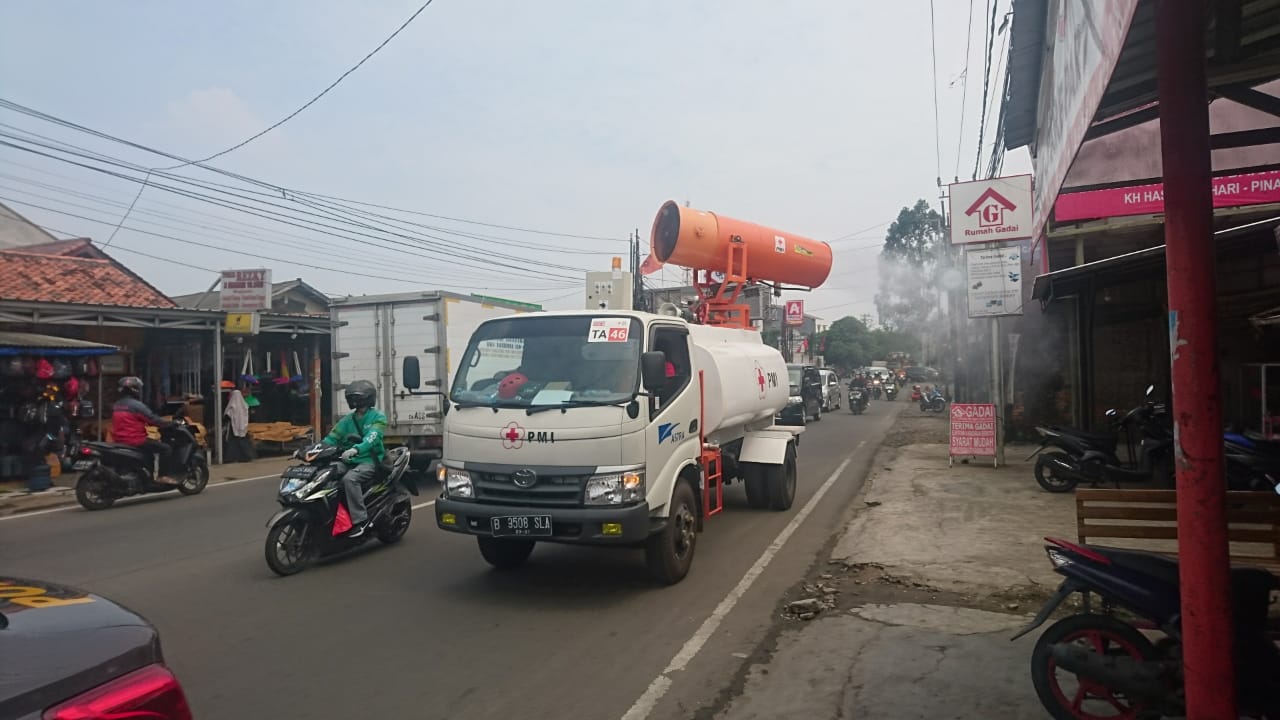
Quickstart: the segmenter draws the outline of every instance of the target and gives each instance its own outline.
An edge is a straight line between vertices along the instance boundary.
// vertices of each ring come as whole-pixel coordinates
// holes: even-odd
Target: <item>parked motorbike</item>
[[[897,383],[889,382],[885,384],[884,388],[886,400],[891,402],[895,400],[899,390]]]
[[[861,414],[866,410],[869,403],[867,391],[863,387],[851,386],[849,390],[849,406],[852,413],[856,415]]]
[[[936,387],[927,390],[922,393],[919,402],[919,407],[922,412],[929,411],[940,413],[945,411],[947,403],[946,399]]]
[[[1031,658],[1033,684],[1040,701],[1052,717],[1062,720],[1102,717],[1144,717],[1184,716],[1178,561],[1153,553],[1077,544],[1049,537],[1045,548],[1055,571],[1066,579],[1031,622],[1011,639],[1018,639],[1041,625],[1070,595],[1081,593],[1083,611],[1055,622],[1045,630],[1035,644]],[[1280,717],[1280,651],[1268,636],[1268,609],[1271,591],[1280,589],[1280,580],[1264,569],[1240,567],[1230,570],[1235,632],[1233,640],[1239,710],[1247,717]],[[1154,642],[1129,621],[1130,615],[1164,635]]]
[[[184,495],[194,495],[203,491],[209,481],[209,469],[204,450],[200,448],[185,418],[177,415],[169,427],[160,430],[161,440],[171,446],[170,456],[160,456],[160,473],[178,479],[177,485],[158,482],[154,476],[155,462],[149,453],[132,446],[114,443],[87,441],[81,443],[72,470],[82,472],[75,489],[77,501],[87,510],[102,510],[110,507],[121,497],[164,492],[175,490]]]
[[[1113,408],[1105,413],[1112,421],[1112,432],[1096,433],[1056,426],[1037,426],[1036,430],[1043,438],[1041,444],[1027,459],[1034,457],[1050,446],[1057,449],[1039,456],[1034,471],[1037,482],[1046,492],[1070,492],[1082,481],[1097,485],[1111,479],[1118,488],[1121,481],[1153,481],[1166,485],[1173,485],[1172,451],[1173,447],[1172,419],[1165,404],[1152,400],[1153,386],[1148,386],[1145,401],[1121,417]],[[1116,453],[1121,429],[1125,432],[1129,462],[1121,461]]]
[[[265,559],[271,570],[281,576],[297,574],[317,559],[352,549],[374,536],[385,544],[394,544],[401,539],[409,527],[412,511],[411,495],[419,494],[415,482],[406,473],[410,456],[408,448],[400,447],[388,451],[364,497],[369,519],[367,530],[355,538],[346,534],[352,528],[341,479],[350,468],[340,457],[341,451],[338,447],[317,443],[296,454],[303,462],[286,468],[282,474],[277,501],[282,507],[267,523],[268,530],[265,546]],[[358,442],[360,437],[347,438],[350,443]]]
[[[1224,436],[1224,455],[1228,490],[1255,491],[1265,491],[1274,489],[1280,486],[1280,445],[1260,438],[1251,437],[1245,433],[1227,432]]]

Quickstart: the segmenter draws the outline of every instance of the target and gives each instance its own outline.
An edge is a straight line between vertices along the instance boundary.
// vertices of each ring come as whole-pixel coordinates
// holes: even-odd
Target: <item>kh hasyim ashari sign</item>
[[[224,270],[221,274],[220,309],[224,311],[237,312],[263,311],[271,309],[272,293],[271,271],[267,269],[253,269],[251,270]]]
[[[996,417],[994,404],[965,404],[953,403],[950,407],[950,446],[949,453],[951,457],[980,456],[994,457],[996,453]]]
[[[951,184],[949,190],[951,201],[951,244],[1012,241],[1031,238],[1034,233],[1032,219],[1032,187],[1030,174]]]

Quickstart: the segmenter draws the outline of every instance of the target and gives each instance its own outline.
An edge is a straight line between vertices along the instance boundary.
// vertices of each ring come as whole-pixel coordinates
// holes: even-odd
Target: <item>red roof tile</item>
[[[112,259],[91,259],[15,251],[0,251],[0,300],[10,300],[137,307],[172,308],[177,307],[168,297]]]
[[[18,252],[46,255],[54,255],[68,257],[78,257],[92,259],[108,259],[107,255],[95,246],[89,238],[76,238],[33,245],[26,245],[9,249]]]

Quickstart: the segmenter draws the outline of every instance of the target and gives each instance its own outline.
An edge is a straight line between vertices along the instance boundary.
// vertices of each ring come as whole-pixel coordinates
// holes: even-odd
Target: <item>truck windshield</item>
[[[577,403],[593,405],[620,403],[635,397],[639,384],[639,360],[643,335],[639,321],[632,318],[584,315],[567,317],[519,316],[486,322],[474,333],[464,354],[452,388],[450,399],[462,406],[508,407],[564,407]]]

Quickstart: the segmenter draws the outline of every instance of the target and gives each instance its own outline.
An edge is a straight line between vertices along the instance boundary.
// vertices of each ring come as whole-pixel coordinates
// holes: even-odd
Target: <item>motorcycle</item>
[[[895,400],[898,393],[898,385],[893,382],[885,383],[884,390],[886,400],[891,402]]]
[[[922,393],[919,400],[919,407],[922,412],[929,411],[940,413],[945,412],[947,401],[940,391],[935,388],[932,388]]]
[[[911,399],[914,402],[919,401],[923,398],[923,393],[920,385],[916,384],[912,386],[912,390]]]
[[[1040,701],[1052,717],[1062,720],[1099,717],[1144,717],[1185,716],[1180,618],[1179,571],[1177,560],[1147,552],[1077,544],[1048,537],[1045,549],[1055,571],[1066,579],[1029,624],[1010,639],[1016,640],[1038,627],[1071,595],[1081,593],[1083,612],[1059,620],[1043,631],[1030,656],[1033,684]],[[1234,653],[1239,711],[1249,717],[1280,717],[1280,651],[1268,635],[1268,609],[1271,591],[1280,590],[1280,580],[1262,568],[1232,567],[1230,578],[1235,630]],[[1127,619],[1134,615],[1144,628],[1157,630],[1164,635],[1154,642]]]
[[[1037,459],[1034,471],[1037,482],[1045,491],[1060,493],[1072,491],[1082,481],[1097,485],[1111,479],[1118,488],[1121,481],[1156,481],[1166,485],[1172,485],[1173,471],[1172,459],[1173,441],[1172,420],[1166,405],[1150,399],[1155,386],[1148,386],[1145,401],[1121,417],[1114,408],[1105,413],[1112,420],[1113,432],[1095,433],[1055,426],[1037,426],[1036,430],[1043,438],[1041,444],[1026,460],[1031,459],[1050,446],[1058,449],[1043,454]],[[1126,433],[1129,462],[1122,462],[1117,455],[1118,433],[1121,429]]]
[[[874,399],[879,400],[881,396],[883,388],[881,380],[877,379],[873,381],[873,384],[871,390],[872,396]]]
[[[158,482],[154,476],[155,462],[150,453],[129,445],[92,441],[82,441],[71,469],[82,473],[76,484],[75,491],[77,501],[87,510],[100,510],[110,508],[116,500],[123,497],[176,490],[183,495],[194,495],[204,491],[209,479],[208,461],[203,450],[198,444],[185,417],[176,415],[172,425],[160,430],[160,438],[172,448],[171,455],[158,458],[161,474],[177,475],[177,485]]]
[[[319,443],[295,453],[304,462],[287,467],[282,474],[277,501],[282,507],[267,523],[268,530],[265,546],[265,559],[271,570],[283,577],[301,572],[317,559],[334,555],[358,546],[373,536],[388,545],[398,542],[409,528],[412,512],[411,496],[419,495],[416,483],[406,473],[410,457],[409,448],[400,447],[389,450],[377,469],[374,481],[364,494],[368,516],[367,531],[353,538],[347,534],[352,528],[341,480],[351,467],[340,458],[341,450],[334,446]],[[348,437],[348,443],[360,442],[359,436]]]
[[[850,387],[848,400],[850,409],[853,414],[858,415],[865,411],[869,402],[865,388],[853,386],[855,387]]]

